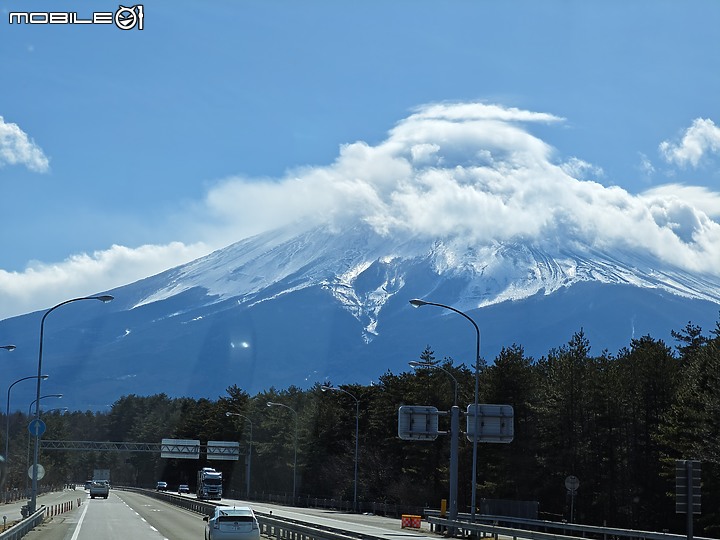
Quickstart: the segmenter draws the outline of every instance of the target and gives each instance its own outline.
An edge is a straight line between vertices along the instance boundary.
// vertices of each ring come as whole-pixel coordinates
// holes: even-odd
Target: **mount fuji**
[[[565,123],[556,115],[477,102],[427,104],[394,126],[383,141],[343,144],[333,163],[289,170],[279,179],[231,177],[213,187],[205,201],[206,212],[190,217],[174,235],[210,238],[216,247],[244,239],[195,260],[141,280],[106,291],[116,297],[112,303],[72,302],[46,318],[43,371],[51,377],[42,387],[65,395],[62,404],[74,409],[102,410],[127,393],[217,398],[233,383],[251,394],[270,388],[306,387],[318,382],[368,384],[389,370],[399,373],[429,345],[436,356],[474,367],[475,329],[454,312],[433,306],[414,309],[408,301],[416,297],[455,308],[471,316],[481,330],[481,355],[490,363],[503,347],[520,344],[535,359],[566,343],[582,328],[595,354],[614,353],[645,334],[673,345],[671,334],[691,322],[709,332],[716,325],[720,303],[720,197],[709,189],[680,183],[656,185],[641,193],[630,193],[606,178],[602,168],[557,150],[529,130]],[[6,382],[37,373],[38,330],[43,310],[0,321],[0,336],[18,349],[2,358]],[[27,382],[14,389],[13,403],[29,403],[34,397]],[[113,284],[126,283],[107,262],[102,268],[113,275]]]
[[[439,357],[474,366],[475,330],[455,313],[435,307],[414,308],[408,303],[413,297],[450,305],[469,314],[482,330],[481,355],[490,363],[503,346],[520,345],[535,359],[560,346],[582,328],[595,354],[607,348],[612,354],[644,334],[673,343],[669,332],[682,329],[690,321],[706,330],[714,328],[720,307],[720,277],[703,273],[691,273],[640,250],[588,248],[576,242],[534,244],[530,242],[473,242],[459,236],[429,237],[410,233],[392,234],[358,221],[346,228],[327,224],[283,227],[241,241],[189,263],[107,292],[116,298],[112,303],[74,302],[47,318],[44,331],[43,371],[51,376],[42,388],[65,394],[62,405],[74,410],[102,410],[125,394],[218,398],[233,383],[251,394],[270,388],[306,387],[321,381],[368,384],[387,371],[400,372],[429,345]],[[0,334],[18,346],[3,374],[6,382],[37,373],[38,328],[44,312],[36,312],[0,321]],[[13,409],[30,402],[34,397],[29,386],[13,390]]]

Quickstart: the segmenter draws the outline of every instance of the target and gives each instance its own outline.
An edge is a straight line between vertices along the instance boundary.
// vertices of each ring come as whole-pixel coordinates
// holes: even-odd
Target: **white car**
[[[231,507],[216,507],[212,517],[207,516],[203,518],[207,523],[205,531],[205,540],[260,540],[260,531],[259,524],[253,511],[250,507],[233,506]]]

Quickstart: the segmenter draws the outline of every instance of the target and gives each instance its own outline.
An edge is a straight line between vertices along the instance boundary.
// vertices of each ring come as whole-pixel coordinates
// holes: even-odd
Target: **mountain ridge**
[[[548,294],[580,282],[595,281],[662,289],[670,293],[720,304],[720,277],[686,272],[650,256],[641,257],[635,252],[616,251],[615,255],[597,249],[574,251],[564,248],[557,255],[520,243],[500,243],[478,248],[445,240],[402,241],[388,247],[383,236],[372,232],[370,227],[354,227],[352,234],[329,232],[326,227],[318,227],[293,235],[289,230],[272,232],[241,241],[197,260],[158,275],[169,281],[169,285],[142,299],[134,307],[161,300],[193,287],[205,288],[209,297],[218,299],[237,298],[242,304],[268,300],[278,283],[285,283],[280,295],[294,289],[321,284],[336,292],[338,301],[350,304],[363,304],[355,290],[355,284],[372,266],[386,266],[386,281],[377,285],[365,302],[375,303],[381,298],[386,298],[406,284],[400,269],[406,262],[429,261],[438,275],[466,279],[470,282],[463,299],[457,299],[465,309],[477,309],[508,300],[520,300],[539,293]],[[254,257],[262,249],[266,249],[260,256]]]
[[[307,385],[330,379],[336,383],[369,383],[388,370],[403,370],[428,344],[441,356],[472,367],[475,344],[472,329],[446,309],[430,308],[414,310],[407,301],[416,297],[450,305],[471,315],[482,330],[482,355],[489,361],[504,347],[518,343],[535,359],[568,341],[573,333],[583,329],[594,347],[616,351],[641,335],[670,340],[670,330],[681,330],[690,320],[705,327],[715,324],[720,304],[720,278],[690,273],[636,253],[565,246],[554,253],[523,243],[473,245],[458,238],[438,239],[380,234],[365,224],[348,229],[326,226],[283,229],[246,239],[186,264],[108,292],[117,298],[109,305],[63,306],[63,313],[53,314],[46,329],[48,368],[53,388],[82,387],[79,395],[66,400],[84,408],[100,409],[128,393],[217,398],[232,383],[252,393],[274,386]],[[0,331],[19,346],[13,357],[32,367],[40,312],[0,321]],[[7,378],[28,375],[13,364]]]

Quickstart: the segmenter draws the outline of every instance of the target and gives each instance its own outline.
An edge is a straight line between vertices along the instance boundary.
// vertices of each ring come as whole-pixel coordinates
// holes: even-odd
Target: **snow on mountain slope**
[[[578,247],[562,247],[552,253],[522,243],[512,243],[475,246],[456,238],[432,241],[400,236],[380,235],[366,224],[343,230],[323,226],[300,229],[288,227],[245,240],[150,279],[158,282],[157,288],[150,287],[134,308],[167,299],[191,289],[203,289],[207,306],[231,299],[248,307],[306,288],[320,286],[361,323],[367,341],[375,336],[382,309],[389,300],[406,286],[408,270],[420,264],[428,264],[439,279],[455,279],[463,284],[455,297],[443,300],[465,310],[483,308],[507,301],[519,301],[538,294],[549,295],[563,288],[585,282],[625,285],[660,290],[687,298],[720,303],[720,277],[696,275],[674,268],[650,255],[618,250],[612,253]]]
[[[216,398],[235,382],[250,393],[331,379],[336,383],[369,383],[384,372],[401,370],[429,344],[439,355],[469,365],[475,343],[468,326],[446,310],[413,309],[407,301],[415,296],[447,304],[469,313],[482,330],[482,355],[490,362],[502,347],[517,343],[536,358],[565,343],[578,330],[583,329],[594,348],[616,350],[642,334],[670,340],[670,329],[680,330],[690,319],[707,330],[716,320],[720,296],[718,279],[681,271],[635,253],[610,253],[566,247],[553,253],[520,243],[479,246],[453,239],[426,241],[411,237],[379,235],[368,225],[341,230],[325,227],[276,231],[240,242],[191,263],[110,291],[116,298],[111,304],[89,303],[64,307],[62,313],[52,317],[46,330],[48,370],[52,373],[51,389],[63,392],[68,388],[83,388],[76,396],[66,398],[69,407],[99,409],[128,393]],[[0,332],[19,346],[6,376],[9,381],[23,376],[35,359],[40,311],[0,322]]]

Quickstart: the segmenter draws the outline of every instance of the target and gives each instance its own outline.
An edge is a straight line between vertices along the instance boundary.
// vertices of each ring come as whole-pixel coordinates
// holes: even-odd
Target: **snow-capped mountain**
[[[476,245],[457,237],[439,239],[382,234],[366,224],[343,229],[326,225],[301,228],[288,227],[249,238],[190,263],[111,291],[116,301],[106,305],[84,302],[65,307],[46,321],[44,366],[51,379],[43,386],[65,394],[64,407],[100,409],[126,393],[218,398],[233,383],[252,393],[271,387],[307,386],[320,381],[366,384],[388,370],[399,373],[429,344],[439,358],[450,356],[457,362],[473,365],[475,331],[453,313],[436,307],[413,309],[407,301],[417,297],[451,306],[469,313],[482,329],[482,355],[490,362],[503,346],[524,345],[527,354],[538,357],[563,344],[582,327],[596,353],[605,348],[613,352],[645,333],[663,340],[690,321],[711,330],[720,308],[720,277],[693,274],[632,250],[603,251],[570,244],[551,249],[517,242]],[[19,346],[5,378],[9,381],[34,373],[41,312],[0,321],[0,333]],[[28,394],[17,403],[31,400]]]

